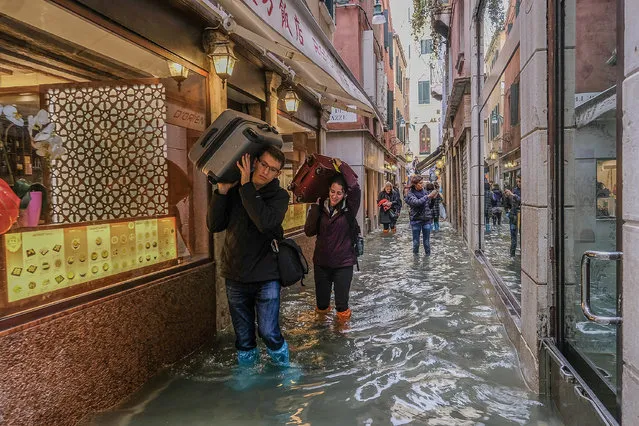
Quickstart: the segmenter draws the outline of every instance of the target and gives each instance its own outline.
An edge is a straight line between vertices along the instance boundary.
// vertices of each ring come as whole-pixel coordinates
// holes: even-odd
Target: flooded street
[[[360,261],[362,272],[356,273],[351,294],[352,319],[348,327],[339,327],[334,321],[334,314],[319,319],[314,312],[314,291],[310,279],[307,287],[286,289],[282,309],[283,331],[291,347],[291,360],[296,367],[281,372],[268,364],[264,346],[260,343],[262,358],[258,371],[237,373],[232,330],[220,336],[213,347],[207,348],[160,374],[129,400],[112,411],[92,417],[86,424],[105,425],[400,425],[560,425],[551,412],[525,385],[520,373],[516,353],[476,276],[467,251],[459,237],[444,222],[442,230],[432,236],[432,257],[412,254],[409,227],[405,220],[399,224],[397,236],[383,236],[378,233],[366,238],[366,253]]]

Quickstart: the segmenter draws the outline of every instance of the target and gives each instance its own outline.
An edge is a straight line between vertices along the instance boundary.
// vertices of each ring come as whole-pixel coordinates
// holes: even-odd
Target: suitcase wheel
[[[290,191],[293,191],[297,185],[295,184],[297,183],[293,182],[288,186],[288,190]]]
[[[302,202],[302,198],[304,198],[300,195],[296,197],[296,201],[299,203]]]
[[[323,170],[319,167],[315,169],[316,176],[317,175],[321,175],[322,171]]]

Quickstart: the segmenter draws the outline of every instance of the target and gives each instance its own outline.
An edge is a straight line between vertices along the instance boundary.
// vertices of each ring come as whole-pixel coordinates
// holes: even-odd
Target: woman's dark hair
[[[413,187],[413,188],[419,183],[423,181],[423,177],[420,175],[415,175],[411,177],[411,187]]]
[[[433,183],[429,182],[430,183],[427,183],[425,188],[427,191],[431,191],[435,189],[435,187]]]
[[[500,188],[499,184],[495,183],[494,183],[492,187],[493,190],[500,190]]]
[[[344,178],[341,174],[339,174],[335,176],[330,180],[330,186],[335,183],[340,184],[338,185],[342,186],[342,190],[345,191],[347,190],[347,186],[346,182]]]

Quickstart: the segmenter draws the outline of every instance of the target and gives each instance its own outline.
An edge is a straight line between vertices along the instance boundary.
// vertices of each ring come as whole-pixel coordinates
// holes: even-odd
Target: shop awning
[[[331,105],[363,115],[378,116],[377,112],[363,89],[349,70],[315,20],[311,12],[303,2],[298,0],[192,0],[201,6],[213,11],[219,15],[220,10],[229,14],[232,22],[230,30],[253,44],[260,49],[264,49],[278,56],[281,61],[293,70],[299,83],[320,93],[323,98],[321,103]]]

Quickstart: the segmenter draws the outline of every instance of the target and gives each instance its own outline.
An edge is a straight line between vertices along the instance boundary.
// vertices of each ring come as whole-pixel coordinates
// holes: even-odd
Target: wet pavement
[[[456,234],[444,222],[442,230],[432,236],[432,256],[412,255],[409,224],[400,222],[397,235],[387,237],[377,233],[366,238],[366,253],[360,260],[362,272],[356,273],[351,293],[352,318],[347,328],[336,325],[333,314],[321,319],[314,312],[314,295],[312,283],[304,288],[295,287],[284,290],[282,312],[284,334],[291,347],[291,360],[297,367],[281,371],[268,364],[264,346],[260,344],[263,358],[256,372],[242,374],[236,370],[232,331],[222,334],[215,343],[156,376],[135,395],[116,409],[92,417],[86,424],[105,425],[434,425],[560,425],[548,407],[526,388],[519,369],[517,355],[479,281],[466,249]]]
[[[490,232],[484,232],[484,252],[494,269],[499,275],[506,286],[521,304],[521,234],[519,234],[515,257],[510,257],[510,249],[511,241],[509,223],[503,223],[500,225],[491,225]]]

